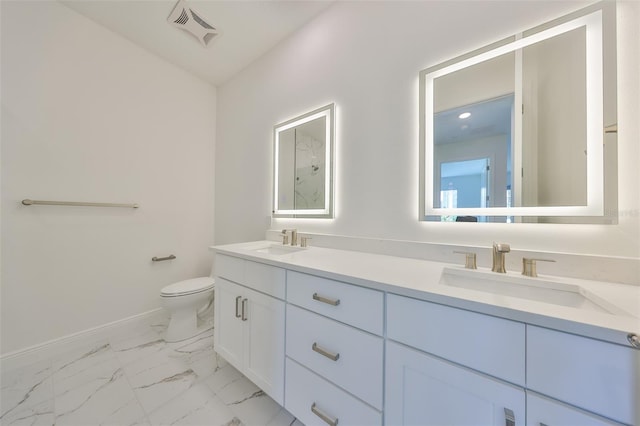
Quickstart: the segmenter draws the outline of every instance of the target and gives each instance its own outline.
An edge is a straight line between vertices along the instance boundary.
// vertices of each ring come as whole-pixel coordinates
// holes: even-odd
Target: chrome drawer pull
[[[315,402],[313,402],[311,407],[311,411],[329,425],[332,426],[337,426],[338,424],[338,418],[334,419],[333,419],[329,416],[318,409]]]
[[[171,255],[164,257],[158,257],[154,256],[151,260],[154,262],[158,262],[163,261],[176,259],[176,256],[172,254]]]
[[[627,339],[631,346],[635,348],[640,348],[640,338],[638,338],[638,336],[632,333],[630,333],[629,335],[628,333]]]
[[[515,426],[515,416],[512,410],[508,409],[509,408],[504,408],[505,418],[505,426]]]
[[[237,296],[235,300],[235,316],[236,318],[240,318],[241,316],[239,312],[239,302],[242,297],[243,296]]]
[[[337,306],[341,303],[339,299],[331,299],[320,296],[316,293],[315,292],[312,296],[314,300],[322,302],[333,306]]]
[[[334,354],[318,346],[316,342],[314,342],[312,346],[312,350],[332,360],[332,361],[336,361],[339,359],[340,355],[339,353]]]
[[[246,298],[242,300],[242,321],[247,321],[246,310],[246,302],[249,300]]]

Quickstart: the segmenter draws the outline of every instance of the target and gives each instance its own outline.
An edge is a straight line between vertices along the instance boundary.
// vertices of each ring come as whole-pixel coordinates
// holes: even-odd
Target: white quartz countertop
[[[272,241],[256,241],[252,242],[210,247],[214,252],[256,261],[300,272],[319,276],[390,293],[406,296],[567,332],[629,346],[626,335],[633,333],[640,336],[640,286],[540,275],[537,279],[575,285],[599,299],[605,300],[619,308],[617,314],[587,310],[447,285],[440,283],[443,271],[459,269],[466,271],[462,266],[440,262],[318,247],[313,247],[285,254],[272,254],[255,250],[279,243]],[[507,276],[517,279],[523,279],[519,272],[508,272]],[[478,272],[486,277],[490,270],[478,267]]]

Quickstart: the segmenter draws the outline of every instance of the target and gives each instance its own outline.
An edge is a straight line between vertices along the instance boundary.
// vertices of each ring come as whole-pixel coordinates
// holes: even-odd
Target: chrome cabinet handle
[[[246,298],[242,300],[242,321],[247,321],[246,310],[246,302],[249,300]]]
[[[640,339],[636,334],[630,333],[627,335],[627,339],[631,346],[635,348],[640,348]]]
[[[176,256],[172,254],[171,255],[164,257],[158,257],[154,256],[151,260],[154,262],[158,262],[163,261],[176,259]]]
[[[515,416],[512,410],[508,409],[509,408],[504,408],[505,418],[505,426],[515,426]]]
[[[340,355],[339,353],[332,353],[318,346],[316,342],[314,342],[312,346],[312,350],[332,360],[332,361],[336,361],[339,359]]]
[[[235,316],[236,318],[240,318],[241,316],[239,312],[239,302],[242,297],[243,296],[237,296],[235,300]]]
[[[337,426],[338,424],[338,418],[333,419],[329,416],[317,408],[316,403],[314,402],[311,407],[311,411],[317,416],[329,425],[332,426]]]
[[[318,293],[314,293],[312,297],[314,300],[334,306],[338,306],[340,304],[340,300],[338,299],[332,299],[321,296],[318,295]]]

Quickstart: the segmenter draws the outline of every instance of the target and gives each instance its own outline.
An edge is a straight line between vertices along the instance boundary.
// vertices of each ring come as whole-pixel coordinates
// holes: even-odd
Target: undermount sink
[[[542,278],[532,278],[518,275],[504,274],[475,270],[444,268],[440,281],[440,284],[499,295],[512,297],[585,310],[616,315],[628,315],[627,313],[611,303],[587,291],[579,285],[563,283]]]
[[[274,244],[265,246],[253,249],[253,251],[261,253],[265,253],[273,255],[282,255],[289,254],[302,251],[307,250],[307,248],[277,244]]]

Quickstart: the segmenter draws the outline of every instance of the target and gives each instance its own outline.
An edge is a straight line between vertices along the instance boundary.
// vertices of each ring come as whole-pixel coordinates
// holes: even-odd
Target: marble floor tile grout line
[[[144,414],[144,420],[150,425],[152,424],[151,423],[149,419],[149,415],[142,404],[138,397],[138,396],[134,391],[134,396],[135,400],[137,403],[141,408]],[[129,379],[125,371],[124,376],[128,386],[132,389],[134,389],[133,388]]]

